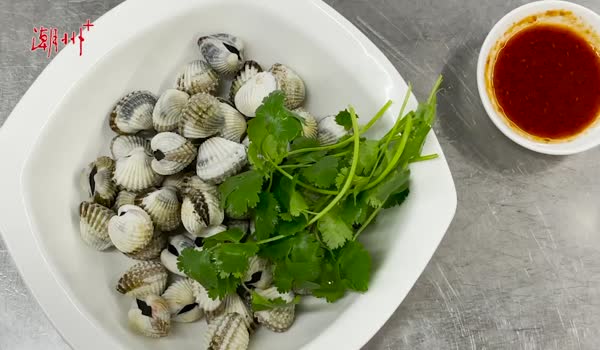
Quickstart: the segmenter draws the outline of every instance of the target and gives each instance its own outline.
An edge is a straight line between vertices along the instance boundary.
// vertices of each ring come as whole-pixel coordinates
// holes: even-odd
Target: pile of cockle
[[[105,250],[113,246],[128,257],[137,261],[118,280],[116,291],[134,298],[128,317],[132,329],[148,337],[162,337],[168,335],[173,322],[192,322],[205,317],[208,323],[207,347],[211,349],[247,349],[249,336],[258,323],[273,331],[280,332],[287,330],[294,321],[295,304],[293,292],[281,293],[271,284],[272,272],[268,262],[257,256],[250,258],[248,270],[243,278],[244,287],[263,297],[265,302],[276,300],[280,307],[253,312],[242,292],[213,300],[201,284],[185,275],[177,266],[178,255],[186,248],[202,249],[204,240],[235,226],[245,234],[253,229],[253,223],[243,218],[230,218],[225,215],[217,186],[228,178],[244,170],[248,166],[246,123],[267,96],[277,89],[285,93],[285,106],[301,117],[305,137],[319,139],[323,144],[335,142],[347,133],[331,116],[320,121],[301,108],[305,97],[305,87],[301,78],[287,66],[277,63],[265,72],[257,62],[244,60],[244,45],[240,39],[228,34],[213,34],[197,40],[202,58],[186,64],[177,77],[175,88],[166,90],[159,98],[147,91],[133,91],[119,100],[110,115],[109,125],[117,134],[110,146],[112,157],[103,156],[88,165],[82,176],[82,183],[90,197],[79,206],[81,237],[86,244],[98,250]],[[230,93],[227,98],[215,96],[219,85],[232,79]]]

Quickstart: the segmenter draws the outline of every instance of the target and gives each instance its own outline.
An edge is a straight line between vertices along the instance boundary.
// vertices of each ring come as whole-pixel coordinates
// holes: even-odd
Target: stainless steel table
[[[407,80],[413,82],[417,96],[423,98],[437,75],[442,72],[446,80],[439,99],[439,117],[435,130],[446,154],[456,183],[459,201],[456,217],[431,262],[408,296],[386,325],[367,345],[368,349],[596,349],[600,340],[600,158],[600,148],[570,157],[541,156],[521,148],[504,137],[490,122],[479,100],[475,78],[477,54],[487,32],[502,15],[523,2],[512,0],[328,0],[330,4],[355,24],[380,47]],[[117,0],[1,0],[0,5],[0,122],[4,121],[18,100],[49,61],[42,52],[30,52],[32,28],[41,25],[74,31],[88,18],[94,20],[121,1]],[[0,240],[0,349],[68,349],[21,280],[8,253]],[[580,2],[600,12],[600,0]]]

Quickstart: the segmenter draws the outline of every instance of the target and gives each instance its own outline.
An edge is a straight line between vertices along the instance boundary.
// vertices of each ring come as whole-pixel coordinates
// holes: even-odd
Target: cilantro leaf
[[[409,190],[407,187],[407,189],[401,192],[390,195],[389,197],[384,204],[383,207],[385,209],[400,205],[405,201],[409,194]]]
[[[366,196],[362,193],[355,198],[354,196],[348,196],[340,205],[340,215],[343,221],[353,224],[361,225],[366,221],[370,208],[365,199]]]
[[[403,192],[408,188],[410,171],[408,169],[404,170],[397,170],[390,173],[383,181],[373,188],[367,191],[367,203],[373,207],[379,207],[383,206],[390,196]]]
[[[213,245],[224,242],[238,243],[244,238],[245,234],[241,229],[237,228],[232,228],[205,239],[205,245],[208,243],[214,243]]]
[[[259,249],[257,244],[248,242],[249,243],[226,243],[216,246],[213,251],[214,258],[214,262],[219,271],[219,276],[223,278],[228,277],[230,274],[241,279],[248,268],[249,258],[255,255]]]
[[[346,241],[352,239],[353,235],[353,230],[336,212],[330,211],[319,220],[317,225],[325,244],[331,249],[335,249],[343,246]]]
[[[357,167],[356,174],[361,175],[369,175],[377,160],[378,155],[379,151],[379,141],[375,140],[366,140],[360,144],[358,163]]]
[[[326,156],[321,159],[309,167],[302,169],[301,173],[305,179],[313,184],[318,187],[325,188],[329,187],[335,183],[336,177],[338,173],[337,166],[338,168],[338,159],[333,156]]]
[[[182,271],[189,277],[200,283],[203,287],[207,289],[209,295],[212,299],[223,298],[229,294],[234,293],[241,280],[233,275],[225,277],[221,277],[216,265],[212,258],[212,253],[206,250],[197,250],[189,248],[183,250],[178,259],[178,268]]]
[[[252,308],[255,311],[259,311],[268,310],[279,307],[283,307],[292,304],[298,304],[300,301],[300,296],[295,296],[294,300],[290,303],[288,303],[280,297],[274,299],[270,299],[266,298],[254,291],[251,292]]]
[[[295,139],[294,139],[290,146],[290,150],[294,151],[295,150],[307,148],[311,148],[320,146],[320,144],[317,139],[313,138],[309,138],[302,136],[299,137]]]
[[[369,254],[359,242],[355,241],[352,241],[347,243],[344,247],[340,249],[339,255],[337,259],[340,271],[340,276],[349,288],[357,291],[364,292],[368,290],[368,284],[370,276],[371,262],[371,258]]]
[[[341,169],[340,170],[336,176],[335,181],[336,186],[338,189],[342,189],[341,188],[345,182],[347,176],[349,172],[349,168],[345,167]]]
[[[267,239],[274,231],[278,221],[279,205],[273,194],[269,192],[264,192],[259,195],[260,199],[254,213],[255,231],[254,235],[259,240]]]
[[[295,187],[296,179],[293,181],[285,177],[281,177],[275,184],[274,193],[279,199],[281,204],[284,209],[289,211],[292,216],[298,216],[302,214],[304,210],[308,210],[308,205],[305,200],[301,193],[297,191]]]
[[[343,110],[338,113],[335,118],[337,124],[344,127],[347,131],[348,130],[352,129],[352,122],[350,112],[347,110]]]
[[[294,218],[290,221],[284,221],[280,222],[277,228],[278,234],[287,236],[295,234],[302,231],[305,227],[307,223],[307,219],[303,216],[299,216],[301,217]]]
[[[259,194],[262,189],[263,179],[262,175],[255,171],[251,170],[229,178],[222,183],[219,188],[222,200],[222,205],[228,214],[237,217],[245,215],[248,211],[249,208],[253,208],[259,203]]]
[[[331,303],[336,301],[344,296],[346,288],[340,277],[340,273],[338,263],[331,257],[329,257],[324,260],[320,277],[319,276],[320,287],[312,291],[312,293],[315,297],[324,298]]]

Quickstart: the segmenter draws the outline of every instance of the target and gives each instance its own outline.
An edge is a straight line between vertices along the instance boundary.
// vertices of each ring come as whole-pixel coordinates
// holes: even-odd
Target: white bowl
[[[567,155],[585,151],[600,144],[600,123],[596,123],[580,134],[569,140],[547,143],[536,139],[516,130],[493,104],[486,87],[485,71],[488,57],[498,41],[507,39],[504,34],[516,23],[527,17],[545,12],[549,10],[566,10],[572,12],[583,24],[592,28],[596,33],[600,33],[600,16],[594,12],[582,6],[573,3],[562,1],[548,1],[544,0],[526,4],[511,11],[496,23],[484,41],[478,59],[477,72],[478,88],[480,97],[489,117],[502,133],[521,146],[537,152],[553,155]]]
[[[133,334],[127,327],[126,316],[131,300],[115,292],[114,287],[120,273],[130,264],[124,256],[116,252],[96,252],[86,247],[79,238],[77,206],[82,199],[76,184],[80,169],[100,154],[108,154],[108,144],[112,134],[108,127],[107,116],[115,100],[133,89],[147,89],[158,93],[173,85],[176,70],[181,64],[198,57],[196,42],[197,35],[215,32],[229,32],[240,36],[247,44],[247,56],[267,66],[278,60],[290,65],[305,79],[308,91],[308,108],[318,114],[334,113],[352,103],[366,120],[390,98],[397,102],[383,120],[383,125],[390,126],[408,87],[393,66],[369,40],[339,14],[320,1],[284,1],[206,0],[196,1],[128,0],[100,18],[86,37],[83,57],[78,57],[78,48],[72,46],[62,51],[48,66],[18,104],[0,132],[0,155],[4,162],[0,188],[0,227],[7,245],[24,279],[49,317],[68,343],[77,349],[197,349],[201,343],[205,322],[175,326],[171,336],[156,341]],[[413,165],[411,195],[401,208],[387,211],[362,239],[373,255],[374,269],[369,291],[365,295],[351,294],[333,305],[307,297],[299,307],[296,323],[287,333],[277,334],[261,329],[251,340],[251,349],[358,349],[381,327],[402,301],[430,259],[450,223],[456,209],[456,193],[449,169],[435,136],[431,132],[425,146],[424,153],[437,152],[439,159]],[[414,97],[410,101],[410,108],[417,106]]]

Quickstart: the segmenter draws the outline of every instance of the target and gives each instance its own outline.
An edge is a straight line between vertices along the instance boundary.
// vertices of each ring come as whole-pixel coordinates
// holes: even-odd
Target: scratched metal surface
[[[512,0],[418,0],[329,0],[328,2],[362,30],[383,50],[405,78],[413,82],[417,96],[424,97],[438,73],[447,78],[439,99],[439,118],[435,130],[447,156],[457,187],[459,202],[455,219],[431,262],[408,296],[386,325],[366,346],[367,350],[385,349],[595,349],[600,339],[600,188],[598,181],[600,174],[600,149],[569,157],[548,157],[534,154],[513,144],[496,130],[485,114],[478,97],[475,79],[475,66],[479,48],[488,30],[505,13],[523,2]],[[0,123],[4,121],[18,100],[49,61],[41,52],[29,52],[33,26],[43,25],[74,31],[88,18],[96,19],[121,1],[117,0],[86,1],[74,0],[1,0],[0,5]],[[0,349],[64,349],[68,348],[23,284],[5,247],[0,240]],[[600,12],[600,1],[587,0],[581,3]]]

